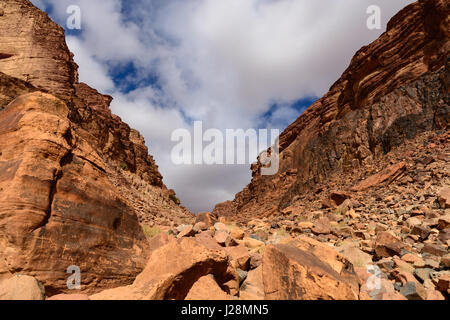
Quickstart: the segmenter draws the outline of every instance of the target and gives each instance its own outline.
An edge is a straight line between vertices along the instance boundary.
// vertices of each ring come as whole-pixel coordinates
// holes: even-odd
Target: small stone
[[[394,262],[391,257],[387,258],[384,258],[380,260],[377,262],[377,266],[389,272],[390,271],[394,268]]]
[[[188,225],[183,228],[177,236],[177,239],[180,239],[184,237],[191,237],[195,236],[195,232],[192,225]]]
[[[410,264],[400,259],[396,258],[393,259],[396,267],[401,270],[412,274],[414,273],[414,267]]]
[[[248,272],[247,272],[243,270],[238,268],[237,271],[239,278],[239,283],[242,284],[245,280],[247,278]]]
[[[391,272],[391,274],[394,278],[395,279],[403,285],[404,285],[409,282],[418,282],[412,273],[407,272],[399,269],[397,268]]]
[[[428,243],[423,247],[422,252],[424,253],[428,253],[432,255],[439,256],[441,257],[447,254],[447,249],[442,246],[436,244]]]
[[[439,261],[437,261],[433,259],[425,259],[424,262],[425,262],[425,266],[426,268],[439,269],[439,265],[440,265]]]
[[[222,231],[217,231],[214,238],[219,245],[228,247],[232,246],[236,246],[238,244],[235,239],[233,239],[226,231],[220,230]]]
[[[304,231],[306,229],[313,229],[311,228],[315,225],[311,222],[299,222],[296,227],[298,229],[301,231]]]
[[[443,216],[438,219],[438,224],[437,226],[439,230],[444,230],[450,227],[450,214],[446,214],[448,215]]]
[[[421,240],[425,240],[429,237],[430,233],[430,230],[423,226],[418,225],[414,226],[411,232],[413,235],[417,235],[419,236]]]
[[[436,287],[438,290],[445,293],[448,292],[450,285],[450,274],[444,274],[439,277],[438,280]]]
[[[402,287],[402,283],[400,282],[395,282],[394,285],[394,287],[396,291],[400,291]]]
[[[425,263],[422,258],[410,253],[406,253],[408,254],[403,255],[401,259],[406,262],[412,264],[417,267],[424,267],[425,265]]]
[[[407,226],[411,229],[418,225],[421,225],[422,223],[423,222],[419,219],[415,217],[411,217],[413,218],[409,218],[406,222]]]
[[[329,220],[326,218],[321,218],[316,221],[315,221],[314,225],[311,230],[315,235],[323,235],[330,234],[331,232],[331,228]]]
[[[450,228],[446,228],[446,229],[440,231],[438,238],[441,242],[446,243],[450,246]]]
[[[384,258],[396,255],[401,255],[402,250],[406,245],[401,242],[402,241],[388,232],[380,232],[377,236],[375,243],[375,249],[377,256]]]
[[[261,237],[259,235],[255,234],[251,234],[249,237],[252,239],[260,241],[262,241]]]
[[[228,232],[228,230],[225,224],[220,222],[218,222],[214,224],[214,227],[216,231],[223,231]]]
[[[442,257],[441,261],[441,265],[442,264],[444,268],[450,268],[450,254],[446,254],[446,255]]]
[[[238,228],[234,228],[231,232],[231,237],[235,238],[233,239],[242,240],[245,236],[245,232],[242,230]]]
[[[198,222],[194,225],[193,230],[197,233],[201,232],[202,231],[206,231],[208,228],[205,222],[201,221],[199,222]]]
[[[430,274],[433,270],[434,269],[425,268],[421,268],[419,269],[415,269],[414,271],[414,275],[422,282],[420,283],[424,283],[425,281],[430,279]]]
[[[262,260],[263,256],[259,253],[251,253],[250,256],[250,267],[251,269],[255,269],[259,267],[262,263]]]
[[[417,283],[413,282],[408,282],[400,289],[400,293],[404,296],[409,300],[426,300],[427,298],[427,292],[423,286]]]
[[[438,195],[438,199],[440,207],[443,209],[450,208],[450,187],[443,187],[445,188],[441,189]]]

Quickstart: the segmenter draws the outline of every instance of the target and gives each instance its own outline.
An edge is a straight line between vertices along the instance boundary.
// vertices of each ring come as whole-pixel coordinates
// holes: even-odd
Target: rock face
[[[70,100],[74,93],[74,83],[78,82],[77,65],[72,61],[72,56],[65,42],[65,36],[63,28],[50,20],[46,13],[36,9],[28,0],[7,0],[2,2],[1,7],[3,14],[0,18],[0,71],[14,77],[25,81],[42,90],[55,95],[65,100]]]
[[[342,173],[351,174],[355,169],[369,165],[393,149],[406,143],[420,133],[435,130],[447,130],[450,121],[449,92],[449,31],[448,3],[444,0],[424,0],[412,4],[401,11],[389,22],[387,30],[379,39],[357,52],[348,68],[325,96],[316,102],[280,135],[280,170],[276,176],[260,176],[260,164],[252,165],[253,177],[251,183],[230,202],[218,205],[214,212],[220,216],[233,216],[246,222],[251,218],[278,214],[294,202],[296,198],[315,189],[320,184],[325,184],[332,175]]]
[[[170,198],[175,195],[162,183],[162,177],[140,134],[111,113],[109,106],[112,98],[99,93],[85,84],[78,83],[77,68],[67,47],[63,30],[27,0],[6,0],[0,4],[3,14],[0,19],[0,279],[19,273],[33,276],[43,283],[48,295],[67,292],[67,267],[74,265],[80,267],[82,291],[93,293],[104,289],[132,283],[138,273],[142,271],[146,264],[148,244],[140,224],[156,223],[162,225],[193,223],[193,215]]]
[[[108,177],[108,166],[88,143],[77,134],[77,130],[68,118],[69,109],[62,101],[50,95],[38,92],[20,96],[0,113],[0,175],[0,231],[2,252],[10,273],[23,272],[35,276],[45,284],[48,292],[57,291],[66,286],[66,269],[72,265],[78,265],[81,269],[84,285],[96,283],[100,286],[111,286],[115,282],[129,283],[144,266],[146,241],[134,211]],[[111,276],[111,270],[115,270],[113,281],[106,280]]]

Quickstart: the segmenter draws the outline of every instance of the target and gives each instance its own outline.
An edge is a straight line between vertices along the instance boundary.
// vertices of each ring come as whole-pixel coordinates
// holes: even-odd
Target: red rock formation
[[[7,278],[16,273],[33,275],[45,285],[48,295],[66,292],[67,266],[76,265],[81,268],[82,290],[91,293],[104,289],[131,283],[146,264],[148,243],[138,222],[164,224],[192,222],[192,215],[169,198],[174,193],[166,188],[154,160],[149,154],[142,136],[110,112],[109,105],[112,98],[99,93],[85,84],[78,83],[76,66],[65,42],[64,31],[27,0],[6,0],[0,4],[3,13],[0,17],[0,264],[0,278]]]
[[[45,284],[48,293],[54,293],[66,287],[67,276],[66,269],[74,264],[81,268],[84,286],[99,288],[133,281],[135,275],[144,267],[146,259],[146,239],[141,229],[135,212],[111,181],[111,170],[89,143],[77,134],[77,129],[68,118],[69,110],[63,102],[52,96],[40,93],[19,96],[1,112],[0,123],[0,176],[0,247],[10,273],[31,274]]]
[[[314,190],[320,183],[326,184],[328,178],[335,173],[350,173],[357,168],[368,164],[422,132],[439,129],[447,129],[450,122],[449,95],[450,80],[449,75],[450,60],[448,59],[450,30],[448,0],[424,0],[409,5],[392,18],[385,33],[376,41],[358,51],[347,69],[326,95],[315,103],[280,135],[280,172],[273,176],[260,176],[258,165],[252,166],[253,178],[250,184],[230,203],[218,205],[214,212],[220,216],[238,215],[240,219],[277,214],[290,205],[298,196]]]
[[[46,91],[66,100],[70,99],[74,93],[74,84],[78,81],[77,66],[72,59],[72,55],[66,44],[64,30],[50,19],[47,14],[39,10],[28,0],[3,0],[0,6],[4,13],[0,17],[0,70],[11,76],[25,81],[42,90]]]

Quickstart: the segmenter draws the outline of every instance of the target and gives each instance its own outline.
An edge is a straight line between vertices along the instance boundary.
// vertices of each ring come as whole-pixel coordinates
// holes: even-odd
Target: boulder
[[[227,226],[223,223],[222,222],[218,222],[214,224],[214,227],[216,231],[223,231],[229,233]]]
[[[326,263],[334,270],[338,273],[341,274],[345,268],[352,264],[345,258],[335,249],[328,245],[306,236],[301,236],[296,239],[288,244],[296,247],[304,251],[312,253],[316,257],[322,261]]]
[[[382,300],[387,299],[387,295],[392,295],[396,293],[394,286],[390,280],[384,279],[380,276],[372,275],[361,287],[361,292],[365,292],[372,300]]]
[[[199,221],[201,222],[197,222],[194,226],[193,229],[195,233],[200,233],[198,232],[204,231],[208,229],[208,227],[205,222]]]
[[[230,234],[232,238],[236,239],[237,240],[242,240],[245,236],[245,232],[239,228],[236,227],[232,229]]]
[[[292,245],[278,244],[280,245],[271,245],[267,247],[264,254],[262,267],[263,272],[265,299],[272,300],[357,300],[359,296],[359,290],[354,288],[351,279],[355,282],[357,282],[356,276],[351,268],[345,268],[339,273],[328,264],[320,259],[311,252],[302,250]]]
[[[442,300],[446,300],[442,293],[432,288],[427,288],[429,289],[426,289],[427,296],[427,300],[435,300],[433,301]]]
[[[214,226],[214,225],[217,221],[217,220],[212,213],[208,212],[199,212],[197,216],[195,222],[195,224],[199,222],[203,222],[208,228]]]
[[[195,300],[199,301],[212,300],[232,300],[232,297],[223,291],[219,286],[212,275],[207,275],[198,279],[191,288],[184,300]]]
[[[422,252],[425,253],[427,253],[432,255],[441,257],[447,254],[448,252],[448,250],[443,246],[436,244],[432,243],[428,243],[422,248]]]
[[[252,250],[257,251],[261,251],[264,249],[265,245],[265,243],[261,241],[249,237],[245,237],[244,239],[240,241],[240,245],[241,244]]]
[[[0,284],[0,300],[45,300],[45,292],[44,288],[40,282],[35,278],[30,276],[24,275],[14,275],[13,277],[3,281]]]
[[[441,208],[445,209],[446,208],[450,208],[450,187],[445,187],[439,191],[438,196],[438,200],[441,207]]]
[[[214,238],[219,245],[227,247],[233,246],[237,245],[237,244],[236,240],[231,237],[228,232],[221,230],[219,231],[217,231],[214,237]]]
[[[195,236],[196,232],[195,233],[194,229],[192,225],[188,225],[184,227],[177,236],[177,239],[180,239],[184,237],[191,237]]]
[[[438,220],[438,229],[440,230],[444,230],[448,228],[450,228],[450,214],[446,214],[448,215],[441,216]]]
[[[262,264],[262,260],[263,256],[259,253],[255,252],[251,252],[250,255],[250,269],[255,269],[257,268]]]
[[[201,244],[194,238],[183,238],[179,240],[171,242],[157,250],[152,252],[144,271],[138,275],[133,284],[129,286],[106,290],[102,292],[91,296],[91,300],[142,300],[184,300],[196,282],[201,278],[208,275],[213,275],[218,285],[224,289],[227,288],[226,284],[231,281],[238,281],[238,275],[229,268],[229,258],[223,250],[211,250]],[[206,280],[204,278],[195,291],[203,286]]]
[[[412,228],[411,234],[416,235],[418,235],[422,241],[427,239],[431,233],[429,228],[419,225],[417,225]]]
[[[344,246],[337,248],[337,251],[345,258],[352,263],[354,267],[360,267],[365,268],[369,265],[372,264],[372,257],[358,248],[352,245],[344,245]]]
[[[229,257],[231,266],[237,269],[241,269],[247,272],[250,268],[250,261],[251,257],[249,252],[247,248],[242,245],[238,245],[240,246],[227,247],[224,249]]]
[[[311,230],[314,234],[318,235],[322,235],[330,234],[331,232],[331,228],[330,221],[326,218],[320,218],[314,222],[314,225]]]
[[[449,294],[450,284],[450,274],[443,274],[438,278],[436,288],[441,292]]]
[[[351,198],[351,196],[349,193],[342,191],[335,191],[330,194],[330,199],[334,204],[335,206],[339,206],[344,203],[344,201]]]
[[[196,241],[200,244],[211,250],[222,250],[223,248],[222,246],[218,244],[216,240],[207,232],[203,232],[198,234],[195,236]]]
[[[393,180],[397,177],[404,172],[408,164],[404,162],[400,162],[389,167],[376,174],[373,175],[362,181],[357,185],[350,190],[355,191],[363,191],[373,187],[379,185],[388,180]]]
[[[388,232],[380,232],[377,236],[375,243],[375,251],[378,257],[387,258],[396,255],[401,256],[403,250],[405,246],[400,239]]]
[[[404,296],[409,300],[427,300],[427,290],[420,284],[416,282],[408,282],[400,289],[400,293]]]

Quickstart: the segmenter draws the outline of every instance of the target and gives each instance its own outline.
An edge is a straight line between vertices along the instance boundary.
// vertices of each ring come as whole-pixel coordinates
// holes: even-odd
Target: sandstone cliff
[[[148,243],[139,222],[166,225],[188,222],[192,219],[191,213],[174,202],[173,191],[166,189],[154,160],[149,154],[142,136],[110,112],[109,105],[112,98],[99,93],[85,84],[78,82],[77,67],[65,42],[64,30],[27,0],[7,0],[0,3],[0,33],[0,277],[8,277],[16,273],[33,275],[46,286],[47,295],[66,291],[67,267],[74,265],[81,267],[83,290],[91,292],[132,282],[146,264]]]
[[[450,28],[448,0],[422,0],[408,6],[391,19],[385,33],[376,41],[358,51],[347,69],[326,95],[311,106],[280,135],[280,172],[274,176],[261,176],[259,163],[252,166],[253,178],[250,184],[231,201],[217,205],[214,211],[217,215],[232,216],[242,220],[279,214],[286,208],[302,199],[309,193],[318,194],[333,187],[328,183],[332,176],[343,174],[359,179],[356,174],[359,168],[369,167],[382,158],[393,149],[406,143],[420,133],[438,130],[448,130],[450,120],[449,91],[450,84],[449,73],[450,61],[448,57]]]

